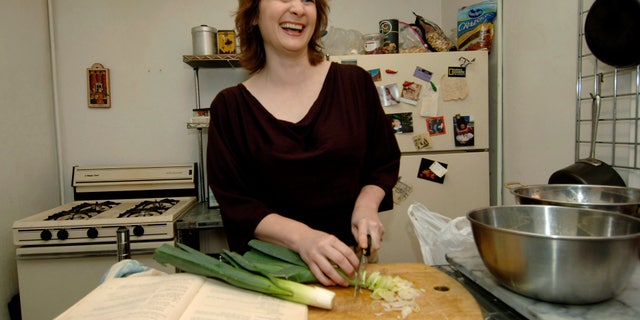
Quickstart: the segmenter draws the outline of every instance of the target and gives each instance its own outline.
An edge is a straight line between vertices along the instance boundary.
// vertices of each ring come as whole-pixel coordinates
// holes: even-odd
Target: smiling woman
[[[314,7],[316,17],[314,26],[308,26],[313,32],[308,44],[309,52],[309,60],[311,64],[316,64],[323,60],[324,56],[319,42],[323,31],[327,29],[329,8],[326,0],[308,1],[300,1],[266,0],[260,1],[240,0],[238,10],[236,16],[236,27],[240,44],[241,55],[240,60],[244,68],[253,73],[263,68],[266,61],[265,47],[263,45],[263,36],[258,26],[258,21],[261,11],[261,5],[266,5],[270,3],[281,5],[282,10],[296,10],[296,3],[300,3],[304,7]],[[286,28],[302,30],[302,25],[292,23],[288,24]]]
[[[334,269],[336,265],[352,277],[360,261],[353,249],[359,247],[369,249],[366,237],[371,236],[371,253],[378,251],[384,228],[377,212],[393,207],[392,190],[398,177],[400,151],[379,100],[376,88],[369,73],[358,66],[333,63],[325,60],[319,40],[327,25],[329,9],[326,0],[309,1],[297,0],[240,0],[235,22],[241,48],[241,63],[252,75],[247,81],[219,92],[211,103],[207,155],[207,173],[211,189],[218,201],[230,249],[237,252],[245,251],[250,240],[255,238],[297,251],[321,284],[348,286],[348,281]]]

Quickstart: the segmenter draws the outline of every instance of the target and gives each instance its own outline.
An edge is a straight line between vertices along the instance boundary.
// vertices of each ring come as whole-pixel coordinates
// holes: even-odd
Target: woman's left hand
[[[377,252],[381,246],[382,237],[384,233],[384,226],[380,219],[377,210],[370,210],[358,209],[354,210],[352,217],[352,232],[357,242],[358,248],[366,248],[372,252]],[[371,248],[367,248],[368,244],[367,235],[371,235]]]
[[[369,248],[371,253],[376,252],[380,249],[381,245],[382,237],[384,233],[384,227],[378,215],[378,208],[385,194],[384,190],[377,186],[373,185],[367,185],[362,188],[356,201],[352,215],[351,224],[352,233],[356,239],[358,247],[363,248],[367,248],[368,244],[367,235],[371,235],[371,248]]]

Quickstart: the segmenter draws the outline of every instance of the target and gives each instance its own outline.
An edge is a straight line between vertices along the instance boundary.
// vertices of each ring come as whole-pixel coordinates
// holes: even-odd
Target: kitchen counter
[[[600,319],[633,320],[640,319],[640,265],[636,270],[626,288],[617,296],[607,301],[595,304],[585,305],[568,305],[549,303],[529,298],[515,293],[498,284],[497,280],[493,277],[485,266],[476,250],[471,250],[462,252],[451,253],[446,255],[451,267],[457,270],[502,301],[523,316],[529,319],[580,320]]]
[[[219,208],[210,208],[207,201],[198,203],[176,222],[176,230],[178,242],[185,244],[193,248],[213,256],[218,257],[222,250],[228,248],[226,237],[223,226],[222,217]]]
[[[209,208],[207,202],[198,202],[192,209],[177,221],[176,226],[177,230],[189,230],[213,228],[219,228],[223,226],[222,219],[219,208]]]

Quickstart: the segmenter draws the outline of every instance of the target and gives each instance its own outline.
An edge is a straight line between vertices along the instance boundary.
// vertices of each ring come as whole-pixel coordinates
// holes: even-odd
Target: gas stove
[[[156,240],[172,240],[175,236],[175,222],[197,204],[196,171],[196,164],[187,165],[135,166],[124,166],[74,167],[72,183],[74,190],[74,201],[13,222],[14,244],[21,247],[28,246],[48,246],[109,243],[116,243],[118,228],[125,227],[130,231],[132,242],[138,242]]]
[[[23,218],[14,222],[13,230],[22,316],[26,319],[52,319],[93,289],[104,274],[113,264],[122,259],[134,259],[146,266],[168,273],[176,272],[175,268],[157,263],[153,258],[154,251],[163,244],[175,245],[185,236],[177,229],[177,225],[198,203],[197,166],[193,163],[170,165],[80,166],[73,167],[73,201]]]
[[[131,232],[131,241],[141,241],[171,239],[175,236],[174,223],[196,205],[197,201],[195,197],[169,197],[165,198],[124,199],[85,201],[75,201],[53,208],[14,222],[13,226],[14,244],[19,246],[42,245],[59,245],[116,242],[117,228],[126,226]]]

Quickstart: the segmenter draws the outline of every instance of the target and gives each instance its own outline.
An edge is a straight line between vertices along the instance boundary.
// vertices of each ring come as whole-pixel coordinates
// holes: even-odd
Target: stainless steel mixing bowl
[[[580,208],[539,205],[492,206],[471,211],[467,216],[471,223],[474,239],[483,262],[499,283],[517,293],[536,299],[555,303],[576,304],[588,304],[610,299],[622,291],[638,266],[640,250],[640,219],[613,212]]]
[[[595,185],[571,184],[522,185],[514,182],[505,184],[505,187],[509,189],[514,196],[517,204],[531,204],[548,205],[565,206],[587,208],[617,212],[640,217],[640,189],[636,188],[626,187]]]

